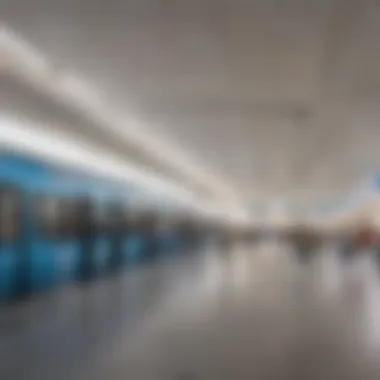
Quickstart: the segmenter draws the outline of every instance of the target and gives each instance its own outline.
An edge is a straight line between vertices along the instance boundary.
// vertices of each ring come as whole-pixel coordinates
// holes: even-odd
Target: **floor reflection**
[[[321,379],[348,380],[380,378],[380,369],[377,363],[380,353],[380,287],[379,264],[374,252],[361,252],[350,260],[344,260],[334,247],[326,246],[307,262],[299,261],[292,247],[274,243],[258,245],[255,249],[243,245],[230,252],[207,252],[202,255],[184,257],[134,269],[117,278],[101,281],[91,286],[73,287],[3,312],[1,316],[2,328],[0,339],[0,377],[16,379],[136,379],[175,379],[182,374],[192,374],[200,379],[261,379],[270,380]],[[17,324],[10,330],[8,321],[16,320]]]

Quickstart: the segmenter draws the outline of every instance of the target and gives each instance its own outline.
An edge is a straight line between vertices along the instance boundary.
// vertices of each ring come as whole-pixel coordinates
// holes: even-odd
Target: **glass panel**
[[[172,216],[167,215],[162,217],[161,217],[157,224],[157,228],[160,233],[166,234],[178,230],[178,220],[176,219]]]
[[[98,223],[99,219],[97,213],[96,208],[91,199],[87,198],[79,198],[74,201],[73,206],[74,208],[73,213],[75,221],[73,224],[75,227],[74,232],[76,236],[83,237],[88,237],[96,235],[99,227]]]
[[[109,220],[108,209],[106,205],[102,203],[98,203],[100,204],[95,205],[93,212],[94,220],[94,227],[98,233],[101,233],[106,231],[109,225]]]
[[[158,228],[159,221],[157,216],[152,212],[146,212],[141,215],[137,224],[139,229],[142,233],[146,233],[151,234],[155,233]]]
[[[127,210],[126,219],[127,231],[137,232],[141,231],[141,228],[143,216],[141,210],[133,209],[129,209]]]
[[[110,231],[119,231],[123,230],[125,226],[124,227],[125,222],[124,213],[121,205],[117,203],[109,203],[107,206],[107,211],[106,215],[107,219],[106,223]]]
[[[12,241],[16,240],[19,233],[20,227],[20,216],[21,202],[20,195],[17,190],[9,188],[0,187],[0,239],[3,241]]]
[[[53,239],[60,239],[74,236],[77,222],[76,207],[74,200],[67,198],[48,196],[42,196],[37,204],[38,209],[37,212],[41,229],[43,236]]]

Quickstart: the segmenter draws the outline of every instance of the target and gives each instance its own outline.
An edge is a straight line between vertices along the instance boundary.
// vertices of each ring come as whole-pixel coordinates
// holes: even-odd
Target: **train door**
[[[165,224],[164,227],[164,237],[165,235],[163,250],[169,253],[173,253],[178,252],[178,251],[180,247],[180,240],[178,234],[178,221],[177,219],[172,217],[173,218],[167,219]]]
[[[141,233],[141,228],[139,216],[137,210],[127,209],[125,217],[125,229],[123,255],[123,263],[127,265],[130,264],[136,264],[142,261],[144,253],[144,241],[143,237]]]
[[[203,221],[200,226],[200,238],[199,236],[200,244],[200,248],[208,250],[212,250],[215,244],[215,231],[211,222],[209,221]]]
[[[183,219],[181,219],[178,223],[177,225],[176,234],[178,238],[179,242],[179,247],[181,251],[183,251],[187,249],[188,243],[187,228],[186,221]]]
[[[197,234],[195,222],[186,217],[180,224],[179,229],[182,242],[182,250],[187,251],[194,250],[197,246]]]
[[[122,266],[124,259],[125,236],[126,234],[126,217],[125,213],[123,209],[123,205],[117,202],[109,203],[108,216],[108,230],[110,242],[109,271],[113,273],[117,272]]]
[[[209,239],[208,234],[208,226],[205,221],[205,220],[200,219],[197,223],[196,237],[197,241],[197,247],[198,249],[202,249],[206,247],[207,246],[209,241],[207,240]]]
[[[100,276],[105,275],[108,271],[110,258],[111,254],[111,243],[109,237],[109,216],[108,207],[107,203],[101,202],[97,202],[94,209],[95,219],[94,234],[95,232],[95,251],[94,255],[96,276]]]
[[[171,225],[169,219],[166,217],[162,218],[161,218],[157,226],[157,230],[158,246],[157,248],[159,253],[165,254],[170,252],[171,251],[170,247],[171,241]]]
[[[91,280],[96,276],[97,270],[95,257],[96,235],[97,237],[96,214],[94,204],[92,200],[88,197],[84,197],[76,199],[76,235],[79,246],[79,255],[78,278],[81,281],[87,281]]]
[[[174,228],[175,224],[172,218],[167,217],[161,218],[157,228],[158,228],[159,247],[158,248],[159,252],[165,254],[169,254],[174,252],[176,243],[175,236],[175,232]]]
[[[223,246],[223,230],[222,226],[218,223],[213,223],[212,228],[212,242],[214,249],[220,250]]]
[[[145,212],[141,217],[139,224],[139,233],[143,240],[143,254],[144,258],[149,260],[154,259],[158,256],[159,252],[158,224],[159,220],[156,214],[152,212]]]
[[[16,187],[3,184],[0,187],[0,300],[4,300],[9,299],[16,289],[22,285],[23,280],[22,276],[26,275],[25,271],[26,267],[21,265],[23,256],[27,252],[23,251],[23,246],[22,242],[25,237],[21,237],[23,228],[21,228],[22,220],[22,202],[21,191]]]
[[[31,240],[32,252],[32,264],[31,268],[32,288],[33,291],[44,290],[60,283],[70,282],[74,280],[79,256],[79,246],[76,236],[76,204],[74,198],[52,195],[44,195],[39,197],[35,204],[35,212],[37,216],[37,226]]]

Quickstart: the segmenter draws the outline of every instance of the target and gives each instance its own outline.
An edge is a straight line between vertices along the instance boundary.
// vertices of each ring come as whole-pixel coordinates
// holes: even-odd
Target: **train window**
[[[107,212],[107,225],[110,230],[114,230],[122,231],[125,233],[137,232],[136,231],[141,229],[142,219],[142,215],[135,210],[131,209],[124,205],[120,204],[109,204]]]
[[[74,224],[74,235],[81,237],[87,237],[95,235],[100,227],[98,223],[100,218],[97,215],[97,208],[91,199],[87,197],[82,197],[77,199],[73,202],[74,212],[73,212],[75,220]]]
[[[138,228],[139,220],[139,215],[137,211],[129,208],[124,207],[124,224],[126,232],[136,232]]]
[[[159,221],[157,216],[153,213],[149,212],[142,214],[140,219],[138,223],[138,227],[143,233],[147,233],[152,234],[150,233],[155,233],[158,228]]]
[[[53,239],[58,239],[71,237],[75,234],[76,220],[76,210],[75,203],[71,199],[59,197],[41,197],[38,207],[39,222],[42,233],[46,238]]]
[[[126,226],[127,230],[132,231],[136,230],[137,226],[138,226],[139,218],[138,213],[137,215],[136,211],[130,211],[126,216]]]
[[[160,219],[159,223],[158,223],[157,227],[160,233],[164,233],[164,234],[173,232],[176,228],[176,221],[174,218],[166,216],[166,217]]]
[[[136,213],[133,219],[133,228],[136,232],[144,234],[154,234],[157,229],[158,225],[158,221],[157,217],[153,213],[145,211],[143,211],[138,214]]]
[[[94,218],[94,228],[99,232],[104,232],[109,226],[109,216],[107,207],[103,204],[98,204],[97,207],[94,207],[94,214],[93,212]]]
[[[21,201],[19,193],[17,191],[10,188],[0,188],[0,239],[3,241],[12,241],[16,239],[18,235],[20,228],[20,217]]]
[[[125,227],[127,219],[127,212],[123,205],[122,205],[118,203],[111,203],[107,205],[106,220],[106,224],[109,230],[114,231],[119,231],[119,232],[125,229]]]

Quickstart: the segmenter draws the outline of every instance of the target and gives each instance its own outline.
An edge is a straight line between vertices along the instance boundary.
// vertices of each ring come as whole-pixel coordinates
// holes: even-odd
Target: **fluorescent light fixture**
[[[139,122],[128,115],[122,114],[113,109],[107,104],[105,99],[100,100],[96,95],[96,91],[86,84],[77,76],[67,71],[54,69],[42,55],[8,28],[4,27],[0,29],[0,61],[9,63],[0,65],[0,69],[22,76],[25,81],[31,83],[47,93],[47,95],[55,97],[62,102],[70,106],[74,106],[92,119],[100,127],[116,133],[122,138],[135,145],[150,156],[163,164],[175,169],[180,173],[184,173],[196,183],[200,183],[213,191],[216,197],[223,199],[237,199],[235,190],[228,184],[209,171],[204,169],[203,163],[194,164],[181,150],[154,137]]]
[[[55,163],[69,166],[88,171],[89,173],[96,174],[103,177],[124,182],[128,184],[134,184],[142,187],[145,192],[152,191],[152,197],[162,197],[167,196],[190,206],[198,205],[199,201],[192,193],[169,182],[156,177],[142,168],[137,168],[119,159],[113,155],[104,152],[91,146],[84,141],[71,138],[63,133],[48,133],[40,127],[38,128],[30,121],[26,119],[24,123],[19,119],[4,116],[0,118],[0,146],[20,150]]]
[[[98,110],[100,105],[100,98],[98,95],[98,91],[73,74],[64,73],[57,78],[57,82],[61,95],[66,96],[67,100],[72,102],[76,107],[78,104],[91,104],[97,108]]]
[[[43,76],[49,73],[50,66],[48,61],[29,44],[26,41],[19,39],[13,31],[5,26],[0,25],[0,63],[1,61],[0,69],[5,70],[13,70],[25,74],[30,71],[33,71],[35,75]],[[25,62],[21,66],[20,62]]]

